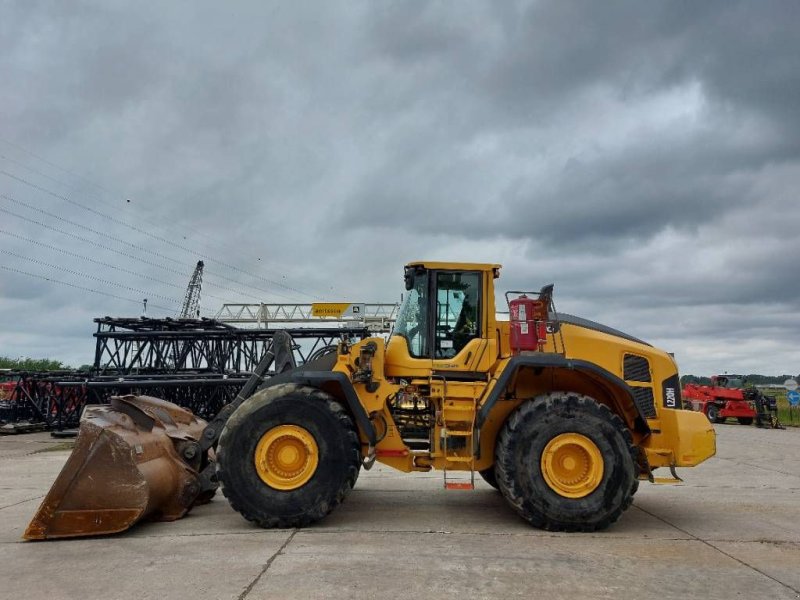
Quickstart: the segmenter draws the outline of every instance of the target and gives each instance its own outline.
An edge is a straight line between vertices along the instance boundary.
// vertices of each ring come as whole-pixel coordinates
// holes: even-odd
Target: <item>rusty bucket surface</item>
[[[109,534],[124,531],[142,519],[175,520],[185,515],[197,498],[200,488],[198,473],[202,460],[196,443],[206,424],[190,412],[164,400],[143,396],[112,397],[110,406],[87,406],[81,420],[79,434],[73,451],[29,525],[23,537],[29,540],[38,540]]]

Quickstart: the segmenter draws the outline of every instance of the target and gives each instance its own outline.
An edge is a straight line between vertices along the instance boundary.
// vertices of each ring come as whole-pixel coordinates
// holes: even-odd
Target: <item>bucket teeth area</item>
[[[92,406],[85,410],[74,449],[30,523],[23,537],[29,540],[38,540],[111,534],[124,531],[142,519],[175,520],[185,515],[194,503],[200,488],[197,471],[181,457],[175,447],[183,440],[197,440],[205,426],[204,422],[183,409],[162,400],[140,396],[114,397],[110,406]]]

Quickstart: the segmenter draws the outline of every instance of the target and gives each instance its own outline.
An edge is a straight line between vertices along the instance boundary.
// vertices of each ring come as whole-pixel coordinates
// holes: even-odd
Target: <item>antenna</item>
[[[181,311],[178,317],[184,319],[193,318],[199,318],[200,308],[200,298],[202,282],[202,276],[204,267],[204,263],[201,259],[197,264],[194,270],[187,288]]]

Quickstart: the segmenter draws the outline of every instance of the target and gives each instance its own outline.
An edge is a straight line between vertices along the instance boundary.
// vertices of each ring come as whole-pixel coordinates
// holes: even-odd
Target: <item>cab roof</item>
[[[421,267],[432,270],[460,270],[483,271],[491,271],[502,268],[502,265],[493,263],[477,263],[455,262],[420,261],[407,262],[407,267]]]

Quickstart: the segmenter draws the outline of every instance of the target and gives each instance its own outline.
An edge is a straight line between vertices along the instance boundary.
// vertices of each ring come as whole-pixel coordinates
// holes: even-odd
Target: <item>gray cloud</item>
[[[372,301],[397,299],[402,262],[422,258],[504,262],[503,281],[508,288],[534,288],[555,280],[560,308],[614,325],[676,351],[685,371],[797,372],[800,281],[797,276],[800,166],[800,50],[795,28],[800,10],[795,2],[605,3],[578,1],[481,4],[359,2],[335,5],[176,3],[152,8],[118,3],[5,2],[0,8],[0,96],[0,168],[114,217],[115,222],[1,175],[0,192],[100,232],[92,233],[0,199],[0,205],[31,220],[0,213],[0,228],[48,245],[37,245],[0,233],[0,248],[40,262],[0,255],[0,264],[126,298],[121,300],[0,270],[0,338],[5,354],[49,355],[77,364],[91,360],[91,316],[136,313],[146,292],[156,314],[171,314],[197,258],[207,258],[206,307],[211,314],[224,300],[308,300],[309,296]],[[122,268],[114,270],[50,249],[51,245]],[[59,228],[101,243],[90,246],[51,228]]]

